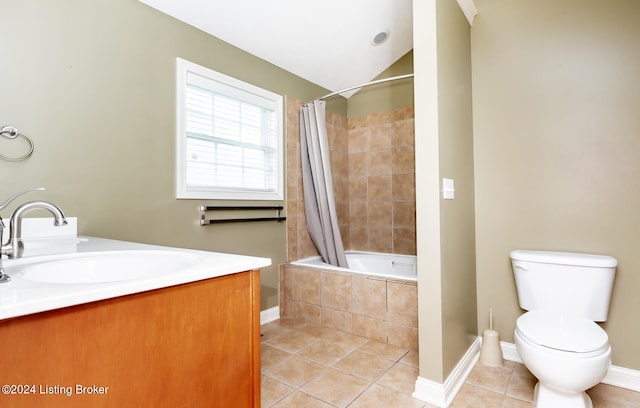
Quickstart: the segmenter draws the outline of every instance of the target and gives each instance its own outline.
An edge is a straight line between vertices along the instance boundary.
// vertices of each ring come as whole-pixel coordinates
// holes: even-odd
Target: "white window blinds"
[[[184,76],[184,86],[181,92],[183,98],[180,108],[182,116],[178,129],[182,171],[178,191],[179,198],[268,199],[282,199],[282,100],[280,96],[203,68],[197,70],[188,62]]]

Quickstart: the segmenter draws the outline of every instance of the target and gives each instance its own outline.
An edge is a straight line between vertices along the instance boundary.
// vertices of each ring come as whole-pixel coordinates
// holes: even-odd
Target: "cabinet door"
[[[248,271],[217,278],[33,315],[0,322],[0,343],[12,350],[2,356],[2,383],[22,386],[22,394],[0,394],[0,407],[116,407],[139,406],[220,407],[260,407],[259,342],[259,271]],[[34,385],[28,389],[31,394],[24,394],[24,385]]]

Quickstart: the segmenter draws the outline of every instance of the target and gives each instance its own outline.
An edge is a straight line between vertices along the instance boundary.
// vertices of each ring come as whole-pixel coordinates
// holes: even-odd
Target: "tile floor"
[[[347,333],[289,319],[282,319],[262,326],[261,358],[262,388],[262,408],[364,408],[369,407],[420,408],[434,407],[411,397],[418,372],[418,356],[416,352],[381,343]],[[453,402],[452,407],[512,408],[531,407],[535,379],[522,364],[505,361],[504,367],[490,368],[478,363]],[[640,393],[601,384],[588,391],[594,403],[594,408],[621,408],[640,407]]]

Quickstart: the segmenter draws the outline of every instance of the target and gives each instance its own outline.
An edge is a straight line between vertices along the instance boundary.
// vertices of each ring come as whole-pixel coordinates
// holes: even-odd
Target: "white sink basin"
[[[195,265],[201,262],[201,257],[191,253],[176,251],[143,251],[117,251],[77,254],[73,256],[57,257],[49,257],[45,260],[21,265],[14,265],[6,270],[10,276],[34,282],[76,284],[118,282],[157,277],[180,271]]]

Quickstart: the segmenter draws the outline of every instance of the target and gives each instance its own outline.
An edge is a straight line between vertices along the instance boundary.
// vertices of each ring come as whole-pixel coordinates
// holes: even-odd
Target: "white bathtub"
[[[306,258],[292,262],[291,263],[295,265],[312,267],[313,268],[374,276],[379,276],[394,279],[413,281],[417,281],[416,257],[411,255],[402,255],[381,253],[354,251],[347,251],[346,256],[349,268],[340,268],[323,262],[320,256]]]

